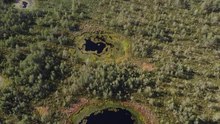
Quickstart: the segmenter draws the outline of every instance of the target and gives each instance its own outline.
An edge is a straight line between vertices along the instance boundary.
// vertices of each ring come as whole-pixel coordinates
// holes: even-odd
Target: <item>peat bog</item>
[[[84,41],[85,39],[85,44],[83,44],[84,48],[85,51],[90,52],[96,52],[96,54],[100,54],[104,52],[107,52],[109,47],[113,47],[113,45],[109,43],[107,43],[105,38],[104,37],[100,37],[96,36],[94,39],[90,38],[85,38]]]

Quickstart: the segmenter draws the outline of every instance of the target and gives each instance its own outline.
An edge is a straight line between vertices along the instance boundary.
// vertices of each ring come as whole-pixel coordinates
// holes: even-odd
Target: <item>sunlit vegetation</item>
[[[220,65],[219,61],[220,57],[220,18],[219,14],[220,10],[220,4],[219,0],[99,0],[24,0],[33,2],[33,8],[21,9],[15,5],[16,0],[2,0],[0,3],[0,123],[21,123],[30,124],[35,123],[39,124],[44,123],[63,123],[67,120],[74,120],[79,115],[67,117],[61,110],[70,108],[72,104],[77,103],[81,97],[85,97],[89,99],[98,99],[102,101],[107,100],[119,103],[123,101],[134,101],[148,107],[156,116],[159,123],[216,124],[220,122]],[[113,46],[104,52],[97,55],[96,52],[86,51],[84,46],[86,38],[90,38],[96,43],[101,42],[96,38],[97,36],[104,37],[105,41]],[[142,69],[140,65],[144,63],[149,63],[155,67],[151,71]],[[84,112],[79,118],[84,118],[89,112]],[[83,107],[85,111],[89,108]]]

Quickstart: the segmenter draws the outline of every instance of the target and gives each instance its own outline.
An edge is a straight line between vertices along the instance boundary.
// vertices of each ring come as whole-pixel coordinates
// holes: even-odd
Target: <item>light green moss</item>
[[[9,84],[10,86],[10,80],[8,79],[4,76],[0,74],[0,90],[6,88]]]

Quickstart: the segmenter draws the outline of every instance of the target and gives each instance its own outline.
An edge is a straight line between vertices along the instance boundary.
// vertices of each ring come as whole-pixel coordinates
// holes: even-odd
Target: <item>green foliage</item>
[[[16,1],[14,0],[3,0],[3,3],[8,4],[14,3]]]
[[[68,76],[69,69],[67,69],[65,64],[61,62],[62,59],[57,56],[50,50],[46,46],[39,44],[41,45],[35,45],[31,46],[30,54],[25,57],[21,58],[22,54],[17,52],[12,58],[8,57],[8,64],[3,71],[4,74],[9,76],[13,81],[12,88],[4,90],[1,99],[1,107],[4,112],[8,114],[22,115],[30,112],[29,107],[31,100],[35,100],[44,98],[52,92],[54,92],[58,85],[60,79],[64,79],[65,76]]]
[[[220,12],[220,1],[218,0],[211,0],[207,1],[204,1],[202,5],[201,5],[203,10],[208,13],[215,12]]]
[[[192,69],[181,64],[175,63],[170,63],[166,65],[164,65],[161,69],[162,73],[165,74],[167,75],[165,76],[171,76],[184,79],[192,79],[194,75],[194,71]]]
[[[60,112],[62,107],[70,107],[70,104],[77,102],[78,97],[87,96],[94,98],[118,100],[136,100],[136,101],[149,104],[161,123],[219,123],[219,118],[220,86],[219,88],[220,69],[219,60],[220,56],[219,47],[219,0],[117,0],[46,0],[38,0],[38,6],[33,10],[24,10],[14,8],[12,0],[4,0],[0,2],[0,75],[3,75],[11,81],[7,87],[0,90],[0,123],[61,123],[67,118]],[[98,30],[102,30],[105,28],[118,33],[117,36],[123,34],[132,43],[119,39],[121,47],[116,48],[119,52],[121,48],[125,49],[120,53],[125,54],[127,58],[119,58],[120,55],[112,54],[106,57],[98,57],[94,58],[79,52],[76,43],[76,38],[86,33],[91,34]],[[35,106],[49,106],[50,110],[48,116],[42,118],[35,110]],[[142,64],[149,62],[156,67],[151,72],[142,71]],[[132,46],[132,55],[125,51],[131,50],[126,46]],[[131,64],[127,63],[121,64],[123,59],[129,60]],[[92,29],[93,25],[98,25],[101,29]],[[114,42],[119,37],[113,37]],[[112,62],[111,57],[117,62]],[[77,43],[82,44],[80,39]],[[138,66],[134,65],[134,61]]]
[[[20,116],[21,118],[21,115],[25,113],[30,112],[30,99],[23,93],[19,91],[15,91],[15,88],[10,88],[4,91],[3,92],[1,98],[1,102],[0,107],[1,105],[1,110],[2,110],[7,114],[15,114]]]
[[[91,94],[92,97],[96,97],[98,96],[105,99],[110,98],[122,100],[130,99],[131,94],[137,92],[139,88],[140,89],[144,88],[146,86],[151,86],[153,87],[155,82],[152,78],[153,73],[143,73],[142,75],[140,71],[136,69],[134,65],[126,64],[118,65],[112,64],[108,64],[110,65],[101,65],[94,69],[89,70],[84,78],[85,78],[84,87],[87,87],[86,91],[87,93],[85,94]]]
[[[20,34],[25,34],[27,35],[29,30],[33,25],[35,22],[36,14],[32,12],[22,12],[18,11],[13,8],[9,7],[9,8],[2,9],[4,10],[0,12],[0,17],[1,15],[0,21],[2,25],[1,26],[1,31],[4,32],[0,34],[0,37],[3,38],[8,38],[10,36],[14,36]]]
[[[214,37],[209,41],[208,46],[208,47],[218,50],[220,49],[220,36],[216,36]]]
[[[161,49],[159,45],[155,42],[151,42],[147,40],[141,40],[139,41],[133,45],[132,49],[134,56],[143,57],[149,57],[149,58],[153,56],[153,52],[154,54],[155,50],[157,50]]]

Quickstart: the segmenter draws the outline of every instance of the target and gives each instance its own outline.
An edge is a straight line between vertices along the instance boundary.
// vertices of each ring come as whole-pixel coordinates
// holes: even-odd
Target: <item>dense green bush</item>
[[[194,75],[195,72],[190,68],[183,65],[179,63],[169,63],[165,65],[160,69],[164,75],[165,74],[167,75],[165,76],[170,76],[183,79],[192,79]]]
[[[14,0],[3,0],[3,3],[8,4],[14,3],[16,1]]]
[[[211,48],[215,48],[213,49],[219,50],[220,48],[220,36],[215,36],[211,39],[210,40],[208,43],[208,46]]]
[[[130,99],[131,94],[136,92],[140,89],[142,89],[146,87],[147,86],[151,86],[152,88],[155,84],[154,80],[152,79],[153,73],[142,73],[137,69],[136,69],[134,65],[126,64],[118,65],[112,64],[108,64],[110,65],[101,65],[94,69],[89,70],[84,78],[85,78],[84,87],[87,87],[86,91],[87,93],[85,94],[91,94],[92,97],[96,97],[98,96],[105,99],[110,98],[117,99],[121,100]]]
[[[150,57],[148,58],[152,57],[152,56],[155,51],[156,50],[157,50],[161,49],[159,45],[155,42],[151,42],[147,40],[141,40],[137,42],[138,43],[133,44],[132,51],[135,56],[142,57]]]
[[[220,1],[218,0],[211,0],[207,1],[204,1],[202,5],[201,6],[204,11],[208,13],[215,12],[220,12]]]
[[[0,101],[1,110],[7,114],[13,114],[21,116],[25,113],[29,113],[31,109],[30,106],[30,100],[22,91],[18,91],[14,88],[10,88],[6,89],[6,90],[2,92],[2,95]]]
[[[53,53],[50,49],[46,48],[46,46],[42,45],[32,45],[31,48],[30,53],[26,56],[20,53],[14,53],[18,55],[16,55],[12,58],[8,57],[8,62],[4,68],[3,73],[8,76],[12,79],[13,83],[10,89],[6,89],[3,93],[1,99],[1,107],[5,113],[10,114],[21,115],[29,112],[29,104],[31,100],[35,100],[44,98],[50,94],[50,93],[55,91],[55,90],[59,84],[59,80],[61,80],[68,76],[69,70],[67,66],[61,62],[62,58]]]

